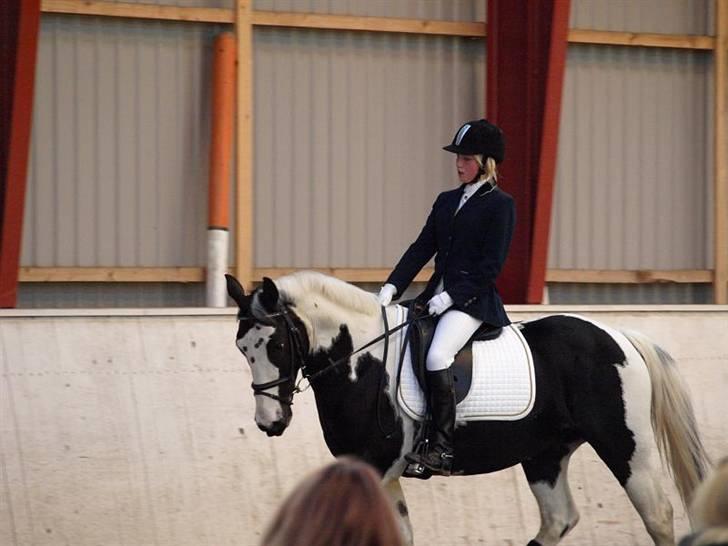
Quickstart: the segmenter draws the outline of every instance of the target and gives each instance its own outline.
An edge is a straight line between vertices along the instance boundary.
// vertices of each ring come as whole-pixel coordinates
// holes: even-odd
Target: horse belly
[[[552,432],[553,428],[547,427],[542,418],[530,416],[520,421],[489,421],[469,422],[455,429],[455,456],[453,464],[454,471],[466,475],[488,473],[508,468],[536,456],[548,446],[564,440]]]

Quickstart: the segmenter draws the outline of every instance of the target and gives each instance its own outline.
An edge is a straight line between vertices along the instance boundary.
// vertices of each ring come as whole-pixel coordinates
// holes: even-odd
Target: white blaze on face
[[[277,380],[280,376],[280,370],[269,362],[266,347],[275,330],[273,327],[260,325],[252,328],[236,342],[237,346],[246,357],[251,369],[254,384],[262,384]],[[282,409],[279,402],[266,396],[255,395],[256,406],[255,421],[259,426],[268,427],[283,417]],[[274,387],[266,391],[272,394],[276,394],[279,387]]]

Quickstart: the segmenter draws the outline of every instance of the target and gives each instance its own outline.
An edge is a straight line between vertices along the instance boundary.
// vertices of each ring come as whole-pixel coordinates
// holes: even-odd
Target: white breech
[[[435,331],[432,343],[426,358],[426,366],[428,371],[438,371],[448,368],[452,364],[457,353],[481,325],[482,321],[458,310],[452,309],[445,312],[440,318]]]

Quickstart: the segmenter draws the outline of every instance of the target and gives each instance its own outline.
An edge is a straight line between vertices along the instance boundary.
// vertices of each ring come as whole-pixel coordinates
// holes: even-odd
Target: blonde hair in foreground
[[[285,500],[274,517],[261,542],[262,546],[375,546],[401,546],[403,543],[390,501],[382,488],[379,476],[371,466],[352,458],[344,457],[312,474],[301,482]]]
[[[696,546],[728,542],[728,457],[724,457],[718,464],[714,472],[696,489],[691,506],[691,510],[696,530],[701,533],[692,545]]]

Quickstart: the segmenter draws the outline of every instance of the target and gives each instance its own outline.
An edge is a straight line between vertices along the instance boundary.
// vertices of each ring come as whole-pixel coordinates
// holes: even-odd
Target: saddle
[[[494,327],[484,323],[473,335],[457,354],[451,367],[455,387],[456,403],[461,402],[467,395],[470,390],[473,374],[472,342],[493,340],[499,337],[503,331],[502,327]],[[413,369],[418,382],[423,392],[428,393],[425,377],[426,367],[426,357],[432,342],[438,319],[439,318],[428,315],[423,318],[412,323],[409,328],[408,339]],[[410,301],[408,307],[410,316],[417,316],[424,315],[427,311],[425,305],[417,300]]]

